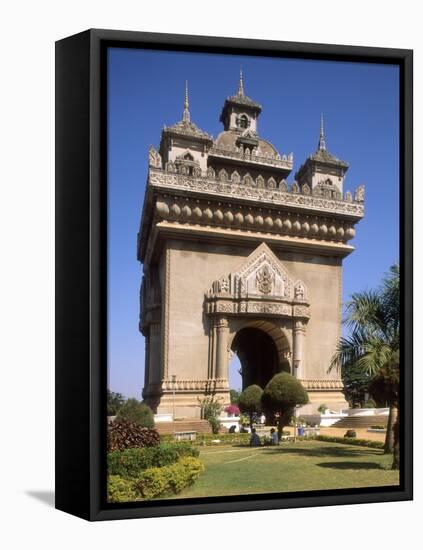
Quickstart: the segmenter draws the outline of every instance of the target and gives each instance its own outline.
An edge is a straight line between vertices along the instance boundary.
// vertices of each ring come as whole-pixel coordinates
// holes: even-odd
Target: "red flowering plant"
[[[230,416],[237,416],[240,414],[240,410],[238,406],[233,404],[228,406],[223,410]]]

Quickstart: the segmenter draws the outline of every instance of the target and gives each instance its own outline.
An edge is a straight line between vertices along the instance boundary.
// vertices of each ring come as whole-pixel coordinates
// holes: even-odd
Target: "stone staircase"
[[[384,415],[380,415],[360,416],[351,415],[343,418],[334,423],[331,427],[352,429],[357,428],[362,428],[367,429],[375,425],[381,425],[386,426],[388,421],[388,416]]]
[[[204,420],[175,420],[175,422],[156,422],[155,428],[161,435],[172,434],[175,432],[186,432],[207,433],[212,433],[211,427],[208,421]]]

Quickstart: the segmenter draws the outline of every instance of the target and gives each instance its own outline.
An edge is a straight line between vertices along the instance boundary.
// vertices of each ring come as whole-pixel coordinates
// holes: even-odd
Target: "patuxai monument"
[[[138,259],[144,265],[141,292],[140,330],[145,337],[145,379],[143,397],[156,413],[189,418],[200,418],[199,399],[215,394],[224,405],[229,403],[229,364],[234,353],[241,362],[243,388],[253,383],[264,387],[276,372],[287,371],[299,379],[309,394],[310,404],[301,409],[303,414],[313,413],[322,402],[332,409],[347,408],[339,372],[327,370],[341,333],[343,259],[355,249],[348,243],[355,235],[355,224],[364,216],[364,186],[359,186],[353,194],[343,189],[348,164],[330,153],[326,146],[322,118],[317,149],[298,169],[291,184],[286,183],[294,164],[293,154],[282,154],[259,134],[259,120],[263,107],[246,95],[241,73],[237,93],[225,99],[220,116],[223,129],[215,140],[192,121],[186,89],[182,120],[162,130],[159,148],[150,147],[148,175],[138,242]]]

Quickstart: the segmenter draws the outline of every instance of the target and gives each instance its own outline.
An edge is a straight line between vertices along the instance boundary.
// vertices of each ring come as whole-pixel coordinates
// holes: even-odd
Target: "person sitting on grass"
[[[278,445],[279,443],[278,435],[274,428],[271,428],[270,433],[270,441],[271,445]]]
[[[261,446],[261,442],[260,438],[256,432],[256,428],[252,428],[251,433],[252,434],[250,438],[250,446],[252,447],[256,447]]]

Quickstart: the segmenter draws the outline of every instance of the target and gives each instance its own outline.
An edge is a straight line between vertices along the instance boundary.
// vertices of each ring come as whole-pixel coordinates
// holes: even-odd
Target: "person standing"
[[[279,443],[278,435],[274,428],[271,428],[270,433],[271,446],[272,445],[278,445]]]

